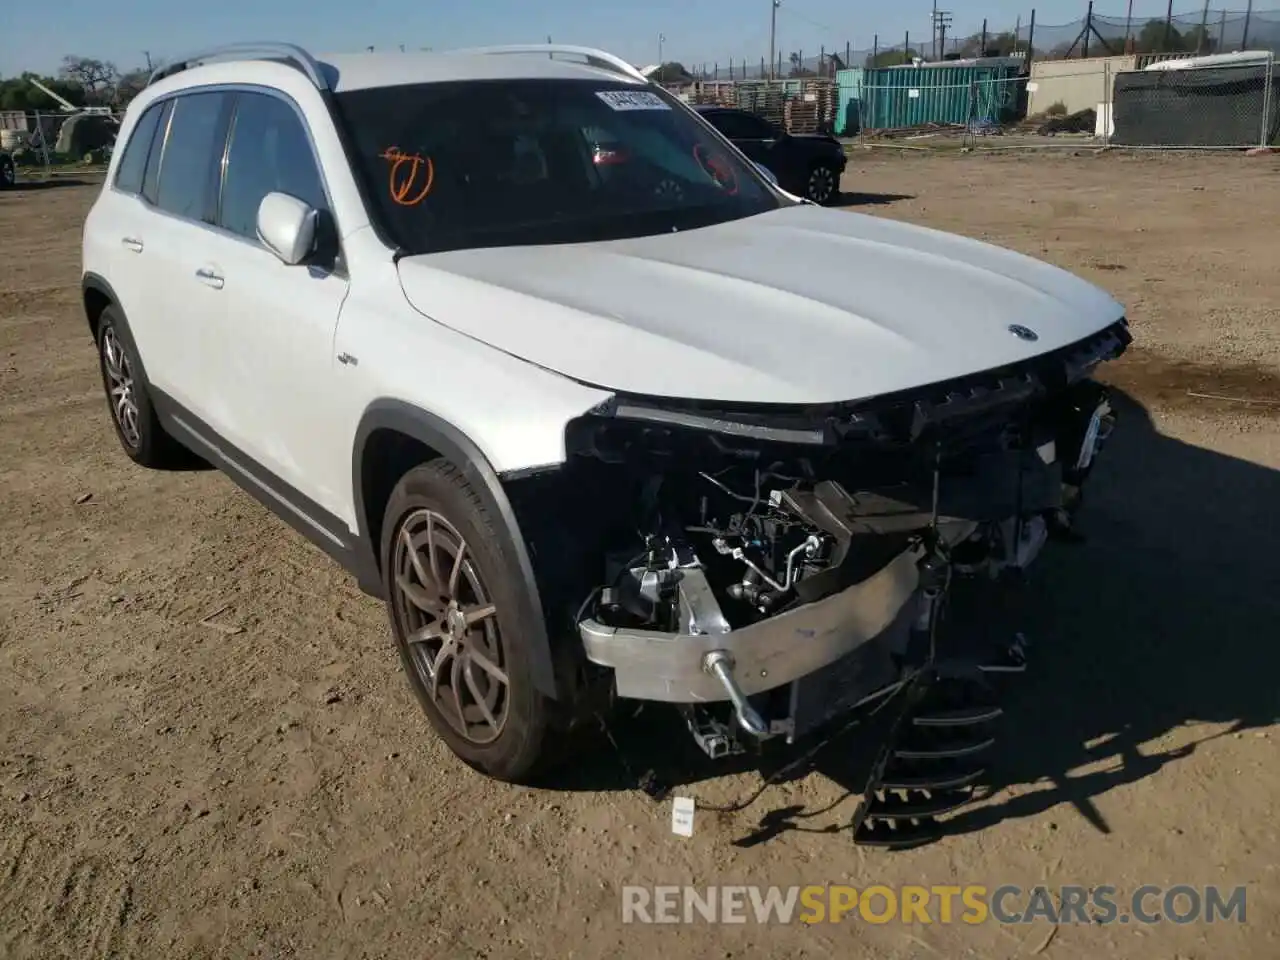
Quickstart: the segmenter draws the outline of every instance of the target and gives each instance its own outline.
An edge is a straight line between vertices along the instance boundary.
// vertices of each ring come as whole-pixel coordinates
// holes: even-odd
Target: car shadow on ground
[[[833,199],[833,205],[840,207],[850,207],[888,205],[899,202],[912,200],[916,197],[912,195],[854,192],[842,191]]]
[[[993,630],[1024,631],[1031,645],[1028,670],[1011,685],[992,763],[993,790],[986,801],[964,809],[949,820],[949,833],[977,831],[1010,818],[1033,817],[1065,802],[1102,834],[1112,829],[1093,801],[1115,787],[1135,782],[1196,751],[1208,740],[1274,724],[1280,717],[1280,646],[1274,642],[1280,622],[1280,568],[1274,544],[1276,505],[1280,503],[1280,472],[1160,435],[1143,407],[1122,393],[1115,398],[1120,423],[1092,477],[1080,528],[1087,538],[1083,543],[1050,545],[1025,585],[995,612]],[[716,765],[701,756],[671,711],[647,710],[641,717],[616,724],[611,732],[618,746],[561,778],[561,789],[627,789],[648,769],[667,787],[690,784],[737,769],[788,780],[820,772],[855,797],[862,795],[878,738],[867,728],[851,730],[781,777],[779,765],[797,760],[795,754]],[[793,807],[773,809],[767,787],[755,797],[750,789],[733,810],[760,809],[758,824],[735,842],[751,846],[789,830],[807,830],[804,822],[826,812]],[[1177,737],[1183,745],[1165,750],[1157,742],[1186,724],[1223,724],[1223,730]],[[998,789],[1012,784],[1037,785],[1035,791],[1014,793]],[[848,803],[848,824],[857,804]]]
[[[74,177],[59,177],[43,180],[23,179],[21,173],[16,182],[4,192],[17,193],[30,192],[67,187],[72,187],[92,185],[96,181]]]

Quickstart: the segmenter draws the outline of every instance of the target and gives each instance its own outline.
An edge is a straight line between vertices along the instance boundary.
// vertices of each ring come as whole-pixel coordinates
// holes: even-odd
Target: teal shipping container
[[[1010,58],[985,59],[928,65],[891,67],[865,70],[862,80],[861,126],[866,129],[882,130],[915,127],[929,124],[980,125],[1003,124],[1017,119],[1024,100],[1025,78],[1019,76],[1023,64]]]
[[[837,71],[836,75],[837,87],[837,103],[834,129],[837,136],[852,136],[859,132],[864,68],[849,68]]]

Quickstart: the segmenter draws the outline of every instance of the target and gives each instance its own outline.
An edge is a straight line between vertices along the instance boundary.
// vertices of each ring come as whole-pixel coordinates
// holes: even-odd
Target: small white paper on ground
[[[615,111],[648,110],[670,110],[669,105],[653,92],[645,91],[608,90],[596,92],[596,96]]]
[[[672,816],[672,830],[677,836],[692,837],[695,807],[695,799],[688,797],[675,797],[673,801]]]

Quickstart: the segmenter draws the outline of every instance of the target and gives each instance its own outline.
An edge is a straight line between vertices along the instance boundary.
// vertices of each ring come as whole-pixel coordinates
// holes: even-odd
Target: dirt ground
[[[1145,156],[926,156],[857,153],[844,180],[858,209],[987,238],[1063,265],[1109,288],[1130,307],[1138,345],[1110,374],[1126,393],[1120,426],[1090,489],[1086,542],[1045,555],[1020,605],[1033,654],[998,747],[1000,790],[955,818],[953,837],[901,855],[855,848],[842,828],[853,812],[845,745],[835,744],[803,774],[771,786],[740,811],[698,813],[692,839],[672,835],[670,804],[649,800],[607,747],[543,790],[496,786],[457,764],[430,734],[399,671],[382,610],[325,558],[216,472],[152,473],[131,467],[112,436],[78,295],[79,229],[94,186],[35,187],[0,196],[0,942],[0,957],[580,957],[662,955],[671,959],[751,956],[1269,958],[1280,955],[1280,842],[1277,838],[1280,574],[1275,545],[1280,487],[1280,262],[1274,212],[1280,209],[1280,164],[1274,158]],[[1247,885],[1247,922],[1185,925],[913,924],[622,926],[620,888],[626,884],[1114,884],[1124,895],[1142,884]],[[751,799],[762,776],[753,768],[721,774],[691,769],[677,792],[723,808]],[[638,768],[673,743],[628,727],[618,737]]]

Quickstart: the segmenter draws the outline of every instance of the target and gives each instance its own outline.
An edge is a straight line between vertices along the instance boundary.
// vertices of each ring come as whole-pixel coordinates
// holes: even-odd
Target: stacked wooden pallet
[[[801,80],[706,81],[693,83],[679,90],[679,94],[691,104],[742,109],[761,116],[790,133],[800,134],[831,130],[835,119],[838,95],[837,85],[832,79],[815,79]]]

